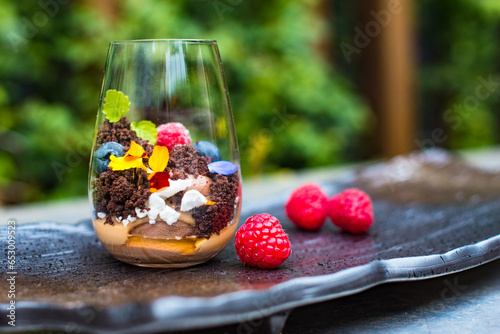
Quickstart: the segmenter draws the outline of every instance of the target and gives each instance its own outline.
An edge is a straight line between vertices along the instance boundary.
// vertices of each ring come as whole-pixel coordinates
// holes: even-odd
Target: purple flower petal
[[[238,171],[238,166],[230,162],[226,161],[217,161],[212,163],[208,164],[209,171],[212,173],[215,173],[223,175],[230,175]]]

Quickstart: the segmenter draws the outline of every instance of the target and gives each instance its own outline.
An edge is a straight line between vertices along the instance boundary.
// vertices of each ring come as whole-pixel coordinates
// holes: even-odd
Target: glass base
[[[107,251],[116,259],[125,263],[141,267],[150,268],[184,268],[200,264],[211,259],[221,252],[230,242],[233,238],[239,224],[235,222],[225,228],[217,235],[213,235],[208,238],[188,238],[179,240],[147,238],[148,237],[131,236],[129,230],[134,226],[130,224],[125,227],[122,223],[109,224],[105,224],[104,219],[94,220],[94,228],[99,239]]]
[[[171,264],[165,263],[154,264],[142,263],[128,263],[128,264],[146,268],[185,268],[201,264],[207,261],[200,261],[198,262],[178,263],[169,263]]]

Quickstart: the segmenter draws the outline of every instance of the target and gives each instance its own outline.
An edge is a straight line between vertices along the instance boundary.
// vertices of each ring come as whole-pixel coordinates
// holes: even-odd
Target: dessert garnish
[[[230,162],[226,161],[217,161],[212,163],[208,164],[208,169],[209,169],[211,173],[215,173],[223,175],[230,175],[236,173],[238,170],[238,166]]]
[[[98,174],[100,174],[108,169],[108,166],[110,162],[110,156],[112,155],[116,157],[121,157],[125,154],[124,149],[122,145],[116,142],[106,142],[99,147],[94,153],[95,160],[94,161],[94,168]]]
[[[182,199],[181,206],[180,210],[186,212],[191,210],[202,205],[211,205],[216,203],[211,201],[210,201],[198,191],[196,190],[188,190],[184,195]]]
[[[168,164],[169,158],[169,152],[167,148],[162,146],[155,146],[152,154],[148,162],[150,168],[148,178],[150,181],[150,191],[153,193],[164,188],[169,186],[169,180],[170,176],[168,172],[164,171]]]
[[[238,256],[242,262],[250,266],[256,266],[262,268],[275,268],[281,265],[290,255],[292,251],[290,241],[276,218],[268,214],[267,213],[256,215],[249,217],[236,233],[235,240],[235,248]]]
[[[151,145],[156,145],[158,133],[155,124],[150,121],[144,120],[143,120],[138,123],[136,122],[132,122],[130,127],[131,127],[132,132],[133,130],[137,135],[139,137],[145,140],[148,140]]]
[[[143,162],[143,158],[147,157],[147,155],[143,148],[135,142],[131,141],[129,149],[124,156],[118,157],[111,154],[110,159],[109,168],[114,171],[121,171],[134,168],[140,168],[144,170],[148,171]]]
[[[116,90],[108,90],[104,99],[103,112],[106,116],[110,123],[115,123],[119,121],[129,110],[130,106],[130,102],[127,96],[121,92]]]
[[[203,156],[210,157],[212,162],[214,162],[222,160],[220,150],[213,144],[207,141],[203,141],[201,140],[199,141],[198,141],[193,145],[196,150]]]
[[[150,169],[144,165],[143,160],[147,155],[143,148],[134,142],[131,142],[130,148],[123,157],[110,156],[110,160],[109,167],[114,171],[120,171],[135,168],[139,168],[148,172],[148,179],[150,182],[150,190],[152,193],[169,186],[169,173],[164,171],[167,166],[169,158],[168,148],[161,146],[155,146],[152,154],[148,161]]]
[[[285,205],[285,212],[289,219],[298,227],[305,230],[315,231],[320,229],[324,224],[327,214],[327,209],[328,197],[317,184],[305,184],[295,189]]]
[[[185,128],[183,124],[176,122],[172,122],[164,124],[158,126],[157,129],[158,134],[157,145],[166,146],[170,152],[175,145],[187,145],[191,144],[191,139],[189,131]]]
[[[347,189],[340,193],[335,195],[329,200],[326,195],[317,184],[306,184],[297,188],[293,191],[284,207],[285,212],[288,218],[297,226],[301,229],[315,231],[321,228],[327,216],[331,219],[334,224],[344,230],[353,233],[364,233],[370,228],[374,221],[373,205],[368,194],[356,188]]]
[[[352,188],[346,190],[334,196],[329,200],[328,207],[328,215],[334,224],[344,230],[353,233],[364,233],[370,228],[374,221],[373,205],[369,196],[364,192],[358,189]]]

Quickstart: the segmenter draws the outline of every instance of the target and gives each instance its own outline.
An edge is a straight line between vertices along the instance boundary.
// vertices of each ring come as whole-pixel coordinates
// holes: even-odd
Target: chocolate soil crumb
[[[100,176],[93,181],[94,191],[93,195],[95,208],[96,212],[102,212],[107,214],[106,223],[114,224],[111,219],[112,216],[125,218],[129,216],[136,217],[135,207],[144,209],[146,202],[150,195],[148,176],[146,171],[138,169],[133,170],[117,171],[107,171],[100,174]]]
[[[122,145],[126,152],[130,147],[130,142],[134,141],[141,146],[142,146],[148,155],[149,156],[151,155],[153,150],[153,146],[146,140],[137,137],[136,133],[130,129],[131,122],[127,120],[124,115],[119,121],[114,123],[110,123],[106,118],[103,125],[99,127],[96,143],[96,149],[103,143],[113,141],[118,143]]]
[[[209,199],[217,204],[202,206],[193,210],[193,214],[200,236],[207,237],[214,233],[218,235],[222,229],[226,227],[229,222],[233,219],[235,207],[234,207],[239,185],[239,181],[237,173],[227,176],[216,174],[211,174],[213,181],[210,187],[211,195]]]
[[[173,147],[172,151],[170,152],[170,156],[167,168],[168,171],[172,180],[183,179],[187,178],[187,174],[192,174],[195,178],[200,175],[204,176],[208,176],[210,173],[207,165],[211,162],[210,158],[200,156],[193,146],[189,145],[178,145]]]

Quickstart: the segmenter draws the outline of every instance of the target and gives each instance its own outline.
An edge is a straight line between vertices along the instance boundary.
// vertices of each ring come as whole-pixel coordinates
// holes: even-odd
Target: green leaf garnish
[[[121,92],[116,90],[108,90],[105,97],[104,101],[103,112],[108,120],[112,123],[118,122],[121,118],[123,116],[127,113],[130,107],[130,102],[127,96]]]
[[[131,123],[131,129],[136,132],[137,136],[141,138],[149,141],[151,145],[155,145],[157,140],[157,129],[155,124],[150,121],[143,120],[138,123],[134,122]]]

